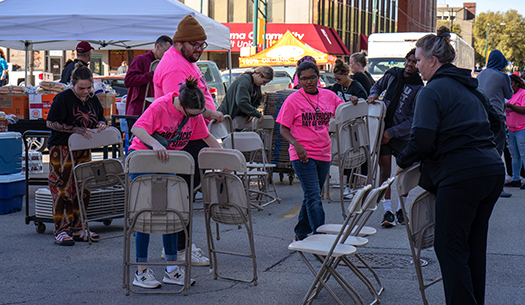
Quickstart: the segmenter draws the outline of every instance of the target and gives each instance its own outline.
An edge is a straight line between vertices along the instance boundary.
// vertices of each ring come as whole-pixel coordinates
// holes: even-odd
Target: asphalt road
[[[47,223],[47,229],[44,234],[38,234],[33,223],[25,225],[25,210],[0,216],[0,259],[2,266],[0,281],[0,304],[166,304],[170,303],[183,304],[299,304],[314,278],[296,252],[289,251],[287,247],[294,237],[293,230],[302,200],[302,190],[297,180],[291,185],[279,182],[276,174],[278,192],[283,202],[271,206],[271,215],[266,211],[253,211],[254,228],[259,280],[257,286],[223,279],[214,280],[207,267],[192,267],[192,276],[197,282],[189,291],[189,295],[126,295],[122,285],[122,269],[123,243],[121,238],[109,239],[92,244],[78,243],[72,247],[54,246],[51,223]],[[501,198],[497,203],[491,219],[488,248],[486,304],[523,304],[525,300],[525,289],[522,283],[525,263],[523,230],[525,215],[525,191],[518,188],[507,188],[514,195],[510,198]],[[379,224],[383,213],[381,205],[370,219],[368,225],[378,228],[378,233],[369,238],[369,243],[357,251],[369,261],[383,282],[385,289],[381,296],[382,304],[422,304],[414,269],[412,265],[406,230],[401,225],[388,229],[380,228]],[[242,248],[246,246],[245,230],[230,226],[221,226],[221,243],[226,247]],[[239,276],[250,276],[249,260],[235,258],[224,258],[219,262],[221,271]],[[207,252],[203,211],[194,211],[194,243]],[[422,256],[429,264],[422,269],[426,279],[433,279],[440,276],[439,267],[433,250],[424,250]],[[119,233],[122,229],[123,219],[116,219],[109,227],[96,222],[91,229],[104,236]],[[342,222],[341,210],[339,202],[325,203],[326,222]],[[445,304],[442,284],[438,283],[427,290],[429,304]],[[160,262],[161,242],[160,235],[151,238],[149,257],[151,262]],[[350,273],[344,273],[368,303],[373,299],[364,285],[358,283]],[[335,304],[334,300],[324,289],[313,304]],[[335,282],[330,281],[330,288],[348,304],[352,302]],[[153,266],[158,280],[162,278],[162,266]],[[32,214],[35,201],[31,198],[30,210]],[[30,193],[33,199],[36,187],[31,187]],[[162,291],[174,288],[164,284]],[[320,265],[310,258],[315,268]],[[393,208],[398,202],[394,199]],[[196,207],[203,206],[196,202]],[[397,196],[394,189],[393,198]]]

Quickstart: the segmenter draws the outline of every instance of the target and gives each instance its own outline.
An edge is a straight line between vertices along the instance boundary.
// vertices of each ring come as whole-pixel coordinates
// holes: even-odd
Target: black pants
[[[436,219],[434,248],[441,268],[446,299],[446,304],[451,305],[457,304],[466,305],[484,305],[486,266],[486,255],[488,224],[494,206],[502,190],[504,181],[504,174],[470,179],[453,183],[441,182],[436,195]]]
[[[201,149],[208,147],[208,145],[202,140],[195,140],[193,141],[189,141],[187,145],[182,149],[191,154],[193,158],[195,163],[194,180],[194,187],[196,187],[200,184],[201,180],[201,171],[198,165],[198,155]],[[185,234],[182,231],[178,236],[178,250],[182,250],[185,248],[186,238]],[[186,175],[180,175],[186,182],[189,187],[190,183],[189,179],[191,176]],[[193,190],[189,190],[190,197],[193,193]]]

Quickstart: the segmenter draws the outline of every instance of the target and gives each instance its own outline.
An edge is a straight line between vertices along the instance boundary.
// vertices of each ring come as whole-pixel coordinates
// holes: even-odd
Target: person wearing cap
[[[91,59],[91,52],[94,48],[86,41],[82,41],[76,45],[77,58],[70,64],[66,65],[62,72],[60,82],[66,84],[70,82],[71,75],[76,66],[76,64],[80,62],[84,66],[88,67],[89,63]]]
[[[206,106],[202,114],[207,125],[212,118],[220,122],[224,120],[224,115],[217,110],[204,76],[196,64],[203,52],[208,47],[206,42],[207,36],[205,30],[193,16],[187,14],[179,23],[176,31],[173,37],[173,46],[166,51],[155,71],[153,79],[155,94],[155,99],[171,93],[178,97],[180,85],[190,76],[198,79],[198,86],[204,94]],[[208,145],[202,140],[191,140],[183,149],[192,155],[195,161],[195,165],[194,186],[200,185],[200,172],[197,161],[199,151]],[[192,245],[192,265],[201,266],[209,265],[209,259],[203,255],[202,250]],[[179,234],[178,243],[178,247],[179,251],[184,250],[185,238],[184,234]],[[179,252],[178,257],[181,258],[185,257],[183,253]]]
[[[154,72],[150,70],[150,66],[153,61],[161,59],[166,51],[172,46],[173,42],[171,38],[165,35],[161,35],[155,42],[154,49],[149,51],[146,53],[134,57],[129,67],[124,80],[124,84],[128,91],[126,105],[126,115],[135,115],[140,116],[143,111],[147,85],[153,81]],[[151,84],[149,90],[147,97],[153,97],[153,87]],[[146,108],[150,105],[147,102]]]

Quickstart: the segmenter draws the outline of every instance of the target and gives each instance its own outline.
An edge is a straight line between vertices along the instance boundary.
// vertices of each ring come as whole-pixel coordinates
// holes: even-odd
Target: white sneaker
[[[350,190],[349,187],[345,187],[343,194],[344,197],[345,195],[345,197],[350,194]]]
[[[169,273],[165,270],[163,281],[164,283],[168,284],[172,284],[179,285],[183,286],[185,281],[185,270],[178,266],[177,266],[175,270]],[[195,280],[190,278],[190,285],[191,285],[195,284]]]
[[[196,193],[195,194],[194,200],[201,200],[203,199],[203,195],[202,192],[199,191]]]
[[[193,266],[209,266],[210,263],[208,258],[205,256],[203,251],[199,248],[198,248],[193,244],[192,243],[191,264]],[[179,251],[177,255],[177,263],[181,264],[185,263],[185,251]]]
[[[162,248],[161,257],[161,259],[165,259],[165,250],[166,249]]]
[[[135,273],[135,278],[133,281],[133,285],[138,286],[143,288],[147,288],[152,289],[161,287],[161,283],[155,279],[154,275],[153,270],[152,270],[148,268],[145,270],[140,274]]]

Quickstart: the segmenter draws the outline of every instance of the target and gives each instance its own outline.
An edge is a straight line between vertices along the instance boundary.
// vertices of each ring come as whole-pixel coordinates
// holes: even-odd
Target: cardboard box
[[[38,94],[29,94],[29,119],[46,119],[51,106],[52,100],[49,99],[49,94],[44,95]]]
[[[20,119],[29,119],[29,99],[28,95],[0,95],[0,110],[8,114],[12,114],[16,115]]]

